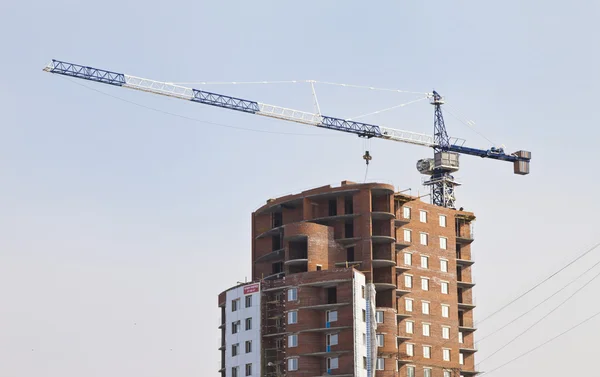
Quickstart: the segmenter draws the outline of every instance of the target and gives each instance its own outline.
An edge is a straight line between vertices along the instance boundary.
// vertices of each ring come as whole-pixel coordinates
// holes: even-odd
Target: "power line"
[[[566,334],[596,317],[600,315],[600,311],[594,314],[576,325],[570,328],[556,336],[522,354],[495,368],[487,372],[482,373],[481,375],[488,375],[521,358],[531,353],[544,346]]]
[[[591,279],[586,283],[574,292],[549,312],[537,321],[535,322],[519,334],[484,359],[479,362],[478,365],[482,363],[490,358],[512,343],[530,330],[545,319],[575,296],[580,291],[600,276],[600,272]]]
[[[529,293],[565,269],[583,257],[588,254],[600,245],[600,242],[594,246],[590,249],[586,250],[585,252],[563,267],[551,275],[547,278],[513,300],[482,320],[477,323],[479,324],[490,318]],[[459,333],[455,335],[450,337],[451,338],[442,343],[432,347],[432,351],[441,349],[445,346],[458,340]],[[504,326],[505,327],[512,323],[516,322],[516,319],[510,323]]]
[[[478,324],[484,323],[483,322],[499,313],[506,308],[531,292],[564,270],[588,254],[599,246],[600,246],[600,243],[598,243],[589,249],[569,263],[558,270],[525,292],[509,302],[480,321],[479,320]]]
[[[507,327],[534,310],[567,288],[578,280],[590,271],[600,264],[600,260],[591,267],[561,288],[545,299],[537,304],[533,307],[527,311],[506,324],[491,333],[488,334],[478,340],[478,344],[479,343]]]

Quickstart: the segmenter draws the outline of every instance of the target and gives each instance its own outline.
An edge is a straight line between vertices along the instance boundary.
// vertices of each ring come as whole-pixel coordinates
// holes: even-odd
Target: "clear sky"
[[[450,135],[465,138],[470,146],[486,148],[491,145],[479,133],[512,151],[523,148],[533,152],[530,176],[515,176],[511,164],[464,156],[458,177],[464,184],[457,192],[458,204],[478,214],[474,247],[477,317],[481,319],[600,240],[599,204],[597,91],[599,86],[598,1],[358,1],[244,2],[194,1],[4,1],[0,2],[1,82],[0,87],[0,250],[0,375],[7,377],[193,376],[216,375],[219,361],[217,293],[250,275],[250,213],[269,198],[315,186],[364,179],[363,143],[357,137],[122,89],[83,82],[87,87],[41,71],[52,57],[164,81],[316,80],[428,92],[434,89],[445,95],[449,105],[477,123],[476,132],[445,113]],[[489,376],[557,376],[594,373],[600,319]],[[597,281],[525,336],[478,367],[488,371],[599,310]],[[423,193],[415,160],[432,155],[427,148],[374,140],[368,149],[373,156],[368,178]],[[322,112],[348,118],[410,101],[416,96],[316,85]],[[201,88],[312,111],[311,89],[305,84],[205,86]],[[600,258],[599,249],[521,302],[479,326],[479,339],[560,287]],[[432,132],[433,109],[424,101],[362,120],[419,132]],[[524,320],[479,344],[478,361],[483,359],[579,286],[577,282]],[[165,112],[208,122],[278,133],[250,132],[182,118]]]

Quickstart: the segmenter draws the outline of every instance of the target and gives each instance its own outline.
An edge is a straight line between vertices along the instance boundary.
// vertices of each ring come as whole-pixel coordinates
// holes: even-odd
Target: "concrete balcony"
[[[342,303],[322,304],[311,305],[303,306],[299,307],[300,310],[304,309],[309,310],[313,310],[324,311],[336,309],[340,307],[346,306],[352,304],[349,302],[344,302]]]
[[[337,262],[334,264],[336,268],[337,267],[343,267],[341,268],[347,267],[345,268],[362,265],[363,262],[361,261],[346,261],[344,262]]]
[[[262,233],[255,238],[258,239],[267,237],[279,234],[283,229],[284,226],[282,225],[277,227],[276,227]]]
[[[307,222],[311,222],[326,225],[333,223],[337,221],[344,221],[348,220],[353,219],[359,216],[359,214],[351,213],[353,214],[344,214],[325,216],[308,220],[305,221]]]
[[[470,371],[462,369],[460,369],[460,375],[467,377],[467,376],[472,377],[473,377],[481,373],[482,372],[476,371]]]
[[[459,326],[459,331],[460,331],[467,334],[470,333],[471,333],[477,330],[477,328],[468,326]]]
[[[465,289],[473,288],[476,284],[472,282],[458,281],[457,282],[457,286],[461,288],[467,288]]]
[[[396,336],[398,344],[403,343],[401,342],[407,341],[412,339],[412,336],[406,335],[399,335],[397,336]]]
[[[395,218],[395,216],[393,213],[381,211],[375,211],[370,213],[373,220],[390,220]]]
[[[255,263],[259,263],[266,262],[274,261],[283,258],[285,253],[285,249],[281,249],[275,250],[260,257],[255,260]]]
[[[398,313],[397,315],[396,313],[397,321],[399,322],[405,319],[411,318],[412,316],[411,314],[405,313]]]
[[[457,265],[466,266],[468,267],[469,266],[473,265],[475,262],[471,260],[460,259],[456,259],[456,261]]]
[[[392,260],[386,259],[373,259],[372,262],[372,267],[374,268],[387,267],[391,267],[396,265],[396,262]]]
[[[473,304],[459,302],[458,305],[458,309],[460,310],[467,311],[472,310],[477,306]]]
[[[395,242],[395,238],[390,236],[382,235],[372,235],[371,237],[372,243],[376,244],[381,243],[391,243]]]
[[[477,348],[474,347],[462,346],[460,348],[459,346],[459,351],[464,354],[472,354],[478,351]]]
[[[297,259],[292,259],[284,262],[284,265],[289,266],[294,266],[306,264],[308,263],[308,259],[306,258],[301,258]]]
[[[399,251],[411,246],[411,243],[407,241],[401,240],[396,240],[395,245],[395,246],[396,251]]]
[[[471,244],[474,240],[473,236],[471,235],[458,235],[457,233],[456,237],[456,241],[458,244],[465,245]]]
[[[403,296],[407,294],[410,294],[411,292],[410,290],[402,289],[396,289],[396,296],[399,297]]]
[[[397,218],[394,220],[394,224],[396,227],[400,227],[408,224],[409,222],[410,224],[410,219],[402,218]]]
[[[406,265],[396,265],[396,273],[399,274],[409,271],[412,269],[412,266]]]
[[[346,245],[356,243],[361,240],[361,237],[351,237],[347,238],[343,238],[334,240],[342,245]]]
[[[343,330],[352,328],[352,326],[340,326],[336,327],[323,327],[307,329],[298,331],[298,333],[319,332],[337,332]]]
[[[342,355],[348,353],[353,352],[349,350],[342,350],[334,351],[328,350],[330,351],[325,350],[327,351],[322,351],[306,353],[300,354],[300,356],[324,357],[333,357]]]
[[[396,285],[392,283],[382,282],[375,282],[374,284],[377,292],[391,290],[396,289]]]

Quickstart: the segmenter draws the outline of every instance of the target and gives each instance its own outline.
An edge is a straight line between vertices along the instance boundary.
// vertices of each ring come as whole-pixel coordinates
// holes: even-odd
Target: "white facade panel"
[[[365,321],[363,321],[363,310],[367,310],[366,301],[362,293],[366,291],[366,283],[365,276],[357,271],[354,271],[353,287],[354,331],[354,376],[359,377],[367,377],[367,371],[363,366],[363,361],[366,356],[367,358],[367,348],[365,343],[367,330]]]
[[[225,377],[232,377],[232,368],[238,366],[238,377],[246,376],[246,364],[252,364],[252,376],[261,377],[261,365],[261,292],[259,283],[243,285],[226,292],[225,335],[225,373]],[[238,355],[232,356],[232,344],[239,344],[238,349]],[[239,321],[240,325],[237,333],[232,333],[233,323]],[[246,353],[246,341],[251,341],[252,347],[251,352]],[[251,329],[246,330],[246,320],[251,317]],[[235,312],[233,309],[233,300],[239,300],[239,304]],[[251,306],[246,308],[246,297],[251,296]]]

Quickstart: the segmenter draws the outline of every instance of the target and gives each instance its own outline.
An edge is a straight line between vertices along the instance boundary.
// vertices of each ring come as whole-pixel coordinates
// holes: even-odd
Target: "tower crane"
[[[529,174],[531,152],[522,150],[508,154],[501,148],[478,149],[465,146],[465,140],[448,137],[442,113],[443,97],[435,91],[430,95],[431,103],[434,107],[434,135],[430,135],[395,129],[356,121],[286,108],[163,82],[148,79],[53,59],[43,70],[47,72],[150,93],[172,97],[212,106],[299,123],[311,126],[350,133],[366,138],[375,138],[406,143],[433,148],[435,157],[417,160],[417,168],[419,172],[430,177],[423,184],[431,188],[432,203],[441,207],[455,208],[455,189],[460,183],[456,182],[452,174],[459,170],[459,155],[463,154],[496,160],[512,162],[515,174],[522,175]],[[371,156],[367,152],[364,157],[368,165]]]

